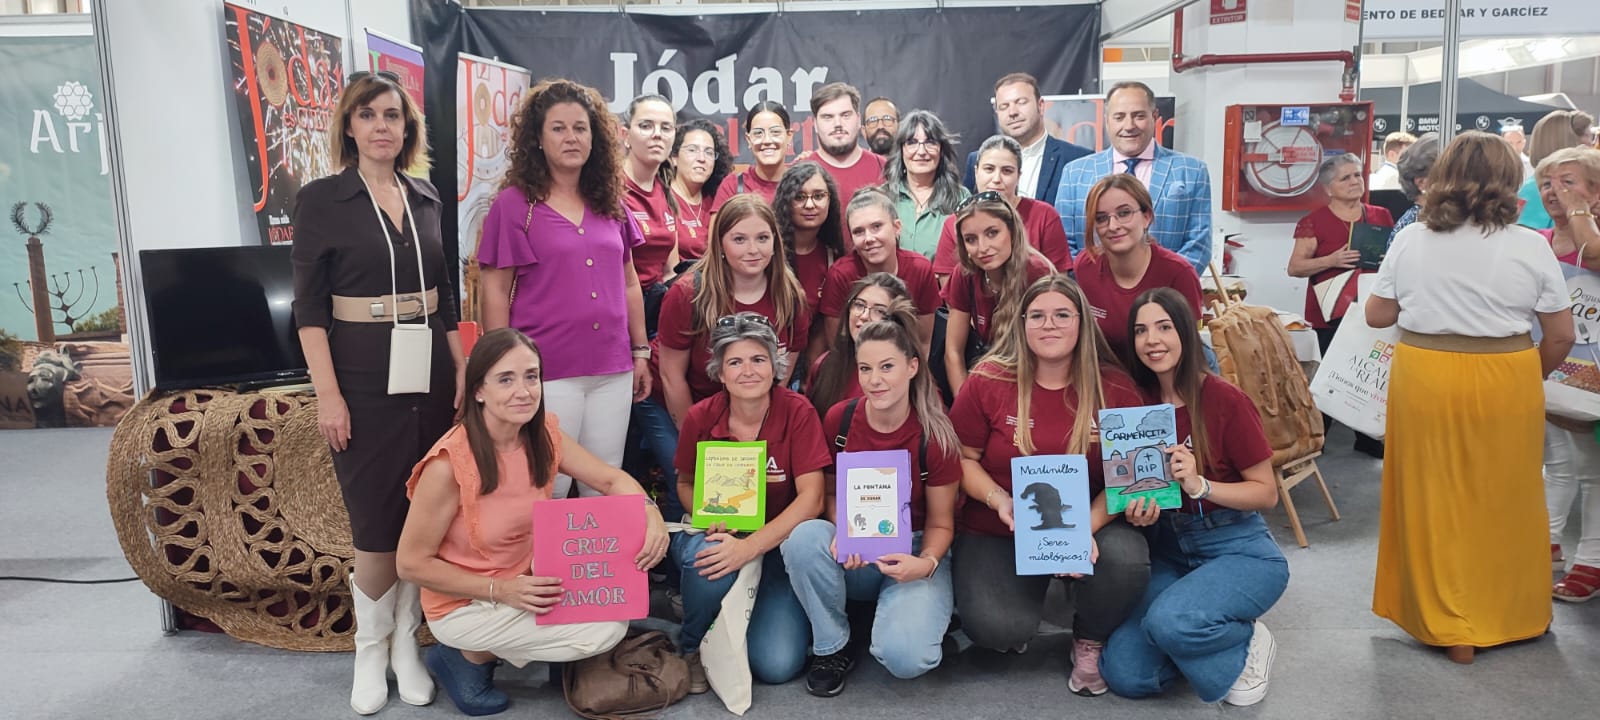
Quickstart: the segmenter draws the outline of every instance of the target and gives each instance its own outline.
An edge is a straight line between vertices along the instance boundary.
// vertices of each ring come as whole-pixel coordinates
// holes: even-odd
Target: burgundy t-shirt
[[[992,341],[992,321],[997,296],[983,287],[980,275],[969,273],[963,268],[951,275],[944,289],[944,298],[949,308],[970,314],[972,327],[985,342]],[[1025,286],[1055,271],[1048,260],[1031,254],[1026,269],[1027,277]],[[1018,317],[1012,321],[1021,321]]]
[[[1108,258],[1088,251],[1080,253],[1077,260],[1076,278],[1091,305],[1090,310],[1111,347],[1119,353],[1128,350],[1131,339],[1127,336],[1128,319],[1134,302],[1144,291],[1167,286],[1179,291],[1189,302],[1196,321],[1201,319],[1201,291],[1198,277],[1187,259],[1163,247],[1151,243],[1152,257],[1144,275],[1135,287],[1125,289],[1118,285],[1109,266]]]
[[[865,401],[858,401],[852,418],[849,433],[843,452],[879,451],[903,449],[909,451],[912,483],[911,506],[913,531],[923,531],[926,514],[925,490],[919,458],[923,430],[916,413],[911,411],[902,426],[890,433],[881,433],[872,428],[866,418],[867,409]],[[935,487],[956,484],[963,478],[959,448],[941,448],[937,442],[930,439],[926,451],[929,467],[926,485]],[[827,413],[822,425],[830,452],[837,458],[838,446],[832,439],[838,437],[849,398],[834,405]]]
[[[822,291],[829,267],[829,251],[819,243],[809,254],[794,254],[791,268],[805,296],[813,315],[819,315]]]
[[[796,498],[795,478],[806,473],[822,471],[831,465],[831,455],[824,440],[815,408],[801,394],[776,386],[771,392],[771,406],[756,439],[767,441],[767,473],[766,517],[769,522],[783,512]],[[729,429],[729,395],[725,392],[719,392],[692,406],[683,422],[674,459],[680,483],[693,486],[698,442],[705,441],[734,441]]]
[[[1313,257],[1327,256],[1347,247],[1351,238],[1351,224],[1339,219],[1327,205],[1307,214],[1299,220],[1293,234],[1293,238],[1314,238],[1316,242]],[[1330,320],[1341,319],[1343,308],[1335,308],[1341,317],[1325,318],[1316,297],[1316,285],[1343,273],[1346,269],[1331,268],[1315,274],[1308,280],[1304,317],[1312,328],[1327,328]],[[1371,205],[1363,205],[1363,222],[1375,225],[1392,227],[1394,222],[1388,209]],[[1353,277],[1341,293],[1345,305],[1354,300],[1357,290],[1357,281]],[[1356,276],[1369,271],[1357,269]]]
[[[814,161],[833,177],[837,186],[841,204],[847,205],[855,192],[861,188],[883,183],[886,162],[882,157],[863,149],[855,163],[847,167],[835,167],[822,159],[817,152],[813,151],[802,154],[795,162]]]
[[[1022,220],[1028,243],[1043,254],[1060,272],[1070,272],[1073,268],[1071,253],[1059,215],[1052,206],[1041,201],[1018,197],[1018,212]],[[934,271],[941,275],[951,275],[958,269],[959,263],[956,245],[959,241],[955,226],[956,216],[952,215],[946,221],[941,232],[933,262]]]
[[[919,315],[933,314],[942,304],[941,291],[930,261],[919,253],[897,248],[897,264],[895,275],[905,282]],[[869,274],[858,255],[852,252],[839,260],[829,269],[823,284],[820,308],[821,315],[832,318],[841,317],[845,309],[845,304],[854,283]]]
[[[673,194],[678,207],[677,221],[678,233],[677,240],[680,260],[685,261],[697,260],[705,254],[710,227],[708,222],[710,210],[706,203],[707,199],[702,194],[701,203],[692,203],[674,190]]]
[[[1207,466],[1202,473],[1212,484],[1243,482],[1242,471],[1273,457],[1273,451],[1266,437],[1258,409],[1242,390],[1216,375],[1207,373],[1201,392],[1201,416],[1205,419],[1208,438],[1211,446],[1204,459]],[[1186,446],[1193,448],[1192,428],[1187,408],[1179,408],[1176,413],[1177,435]],[[1190,499],[1185,492],[1181,511],[1186,513],[1209,512],[1219,507],[1215,503]]]
[[[757,174],[753,166],[723,179],[709,210],[713,214],[719,211],[721,207],[727,200],[740,193],[752,193],[761,195],[770,207],[774,199],[778,183],[766,181]],[[741,183],[739,178],[743,178],[743,190],[738,189]]]
[[[979,372],[998,373],[998,366],[986,361],[976,367],[955,398],[950,417],[963,446],[981,450],[980,464],[1003,490],[1010,494],[1012,486],[1011,460],[1022,455],[1015,443],[1017,404],[1017,387],[1014,380],[997,379]],[[1030,429],[1036,455],[1064,454],[1078,408],[1076,389],[1048,390],[1035,385],[1032,391]],[[959,513],[959,527],[972,534],[1003,537],[1012,535],[996,512],[981,502],[964,502]],[[1141,394],[1128,376],[1113,367],[1102,367],[1102,383],[1107,407],[1135,407],[1145,404]],[[1097,434],[1087,452],[1091,499],[1104,491],[1104,480]],[[1101,408],[1084,409],[1097,415]]]
[[[681,280],[674,282],[662,300],[655,342],[664,347],[689,352],[687,375],[692,401],[697,402],[722,390],[721,382],[705,373],[710,356],[710,333],[708,328],[696,328],[693,305],[694,283],[692,274],[686,274]],[[748,304],[735,302],[735,312],[753,312],[765,317],[774,324],[781,347],[779,352],[790,351],[803,354],[808,343],[811,314],[805,307],[797,308],[788,327],[777,327],[775,307],[769,295],[764,295],[757,302]],[[658,402],[662,399],[661,393],[659,355],[652,352],[651,366],[655,377],[653,396]]]
[[[644,191],[630,178],[624,174],[626,193],[624,202],[645,238],[645,244],[634,249],[633,262],[641,287],[646,288],[658,282],[664,277],[665,263],[678,240],[677,236],[678,230],[676,220],[667,202],[667,189],[665,184],[657,180],[649,192]]]

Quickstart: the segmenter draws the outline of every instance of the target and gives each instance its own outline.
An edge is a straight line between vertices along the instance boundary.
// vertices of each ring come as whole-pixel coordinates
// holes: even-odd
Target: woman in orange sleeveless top
[[[534,342],[517,330],[505,328],[487,333],[476,345],[465,372],[466,396],[457,423],[415,467],[406,487],[413,502],[400,538],[397,563],[401,577],[420,586],[424,613],[439,644],[429,650],[425,662],[460,710],[470,716],[497,713],[508,707],[509,699],[492,684],[497,659],[521,667],[532,661],[569,663],[613,648],[628,629],[625,621],[537,626],[535,617],[546,613],[561,600],[561,578],[532,576],[532,505],[551,498],[554,477],[559,470],[606,495],[641,495],[644,491],[632,477],[600,460],[561,430],[556,416],[545,411],[542,400],[541,357]],[[663,519],[646,497],[648,526],[644,545],[633,561],[642,570],[657,564],[669,543]]]

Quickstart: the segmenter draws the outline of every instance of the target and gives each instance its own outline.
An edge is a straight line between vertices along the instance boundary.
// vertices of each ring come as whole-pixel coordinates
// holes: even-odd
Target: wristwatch
[[[1211,494],[1212,488],[1211,483],[1203,476],[1197,476],[1202,484],[1202,488],[1199,493],[1189,492],[1185,492],[1191,499],[1198,500],[1202,500],[1206,498]]]

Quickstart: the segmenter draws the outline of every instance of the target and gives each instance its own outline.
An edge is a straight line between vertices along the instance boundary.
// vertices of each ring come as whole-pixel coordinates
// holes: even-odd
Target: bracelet
[[[644,350],[649,350],[650,348],[649,344],[642,344],[640,345],[635,345],[631,346],[631,350],[636,352]]]
[[[985,504],[993,511],[995,507],[992,501],[992,496],[998,492],[1002,492],[1001,488],[996,487],[992,489],[985,495],[984,500]]]
[[[939,558],[934,557],[923,556],[925,559],[929,559],[933,561],[934,565],[933,569],[926,575],[924,579],[932,578],[937,571],[940,564]]]
[[[631,351],[633,359],[639,359],[648,360],[651,356],[651,351],[647,346],[642,349],[635,349]]]
[[[1592,211],[1582,208],[1568,211],[1567,215],[1569,218],[1574,217],[1593,217]]]

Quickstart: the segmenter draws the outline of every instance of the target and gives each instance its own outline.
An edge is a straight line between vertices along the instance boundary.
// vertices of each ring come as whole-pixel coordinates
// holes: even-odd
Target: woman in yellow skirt
[[[1372,327],[1400,326],[1403,336],[1394,353],[1390,378],[1377,574],[1372,609],[1427,645],[1446,648],[1451,661],[1470,663],[1476,650],[1545,634],[1552,614],[1546,551],[1548,528],[1541,475],[1544,407],[1541,379],[1563,361],[1575,338],[1562,273],[1548,243],[1537,233],[1516,224],[1521,163],[1505,140],[1479,131],[1458,136],[1440,156],[1428,178],[1429,193],[1416,223],[1399,232],[1382,265],[1365,311]],[[1529,333],[1538,321],[1543,341],[1536,348]]]

